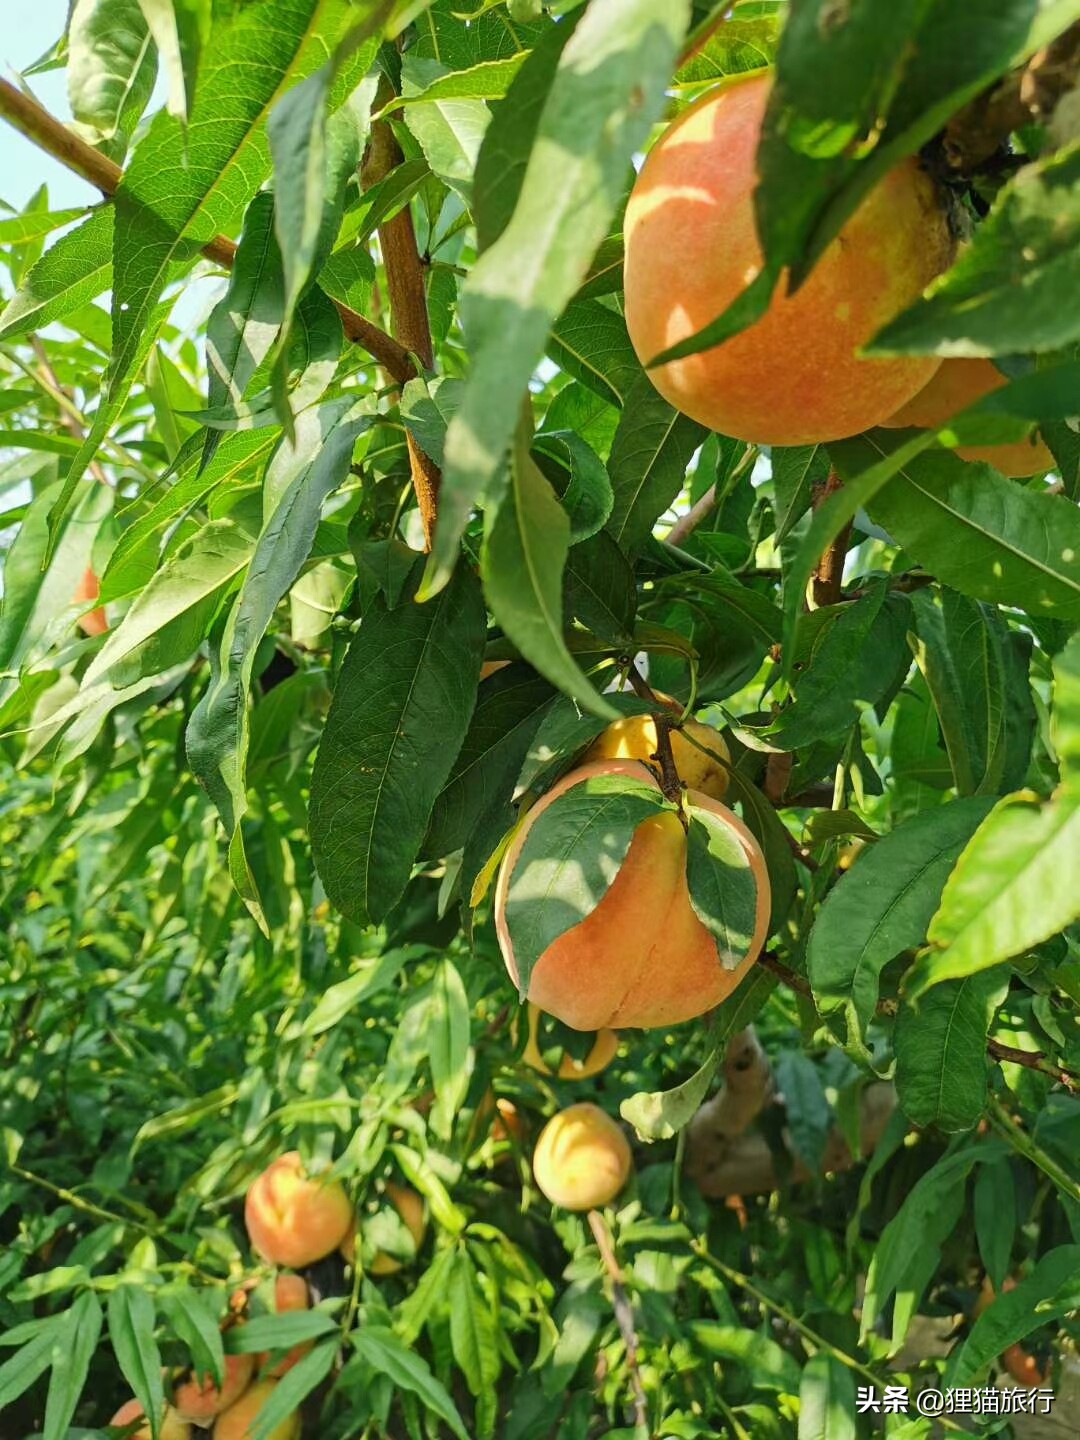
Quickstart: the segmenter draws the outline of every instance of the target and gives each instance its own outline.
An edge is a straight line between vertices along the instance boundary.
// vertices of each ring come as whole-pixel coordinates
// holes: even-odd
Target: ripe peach
[[[882,179],[824,252],[806,282],[791,295],[783,278],[762,318],[723,344],[649,371],[658,390],[678,409],[724,435],[760,443],[800,445],[853,435],[880,423],[924,386],[939,364],[937,357],[862,358],[858,351],[892,318],[913,303],[953,259],[954,241],[934,183],[915,159],[905,160]],[[761,272],[763,261],[756,227],[753,194],[758,181],[757,149],[771,84],[768,73],[732,79],[706,94],[670,126],[650,152],[632,191],[625,216],[625,314],[633,346],[644,364],[717,319]]]
[[[190,1425],[181,1419],[173,1408],[167,1405],[164,1410],[161,1424],[159,1428],[159,1440],[191,1440],[192,1431]],[[145,1420],[145,1413],[142,1404],[134,1398],[125,1403],[113,1416],[109,1423],[113,1427],[126,1427],[141,1418]],[[151,1440],[151,1429],[149,1423],[144,1423],[140,1428],[132,1433],[131,1440]]]
[[[255,1369],[255,1357],[249,1354],[225,1355],[223,1385],[219,1388],[209,1375],[198,1376],[193,1371],[187,1379],[176,1385],[173,1392],[173,1404],[181,1420],[197,1425],[206,1425],[217,1415],[237,1401],[252,1381]]]
[[[690,719],[681,729],[670,732],[673,759],[680,778],[689,787],[702,792],[717,800],[723,800],[728,788],[728,774],[726,766],[730,764],[730,752],[720,732],[712,726]],[[655,719],[649,714],[625,717],[610,724],[585,752],[584,761],[611,759],[649,760],[657,753],[658,739]],[[676,713],[681,713],[683,707],[662,694],[656,698]],[[719,758],[715,759],[704,751],[710,751]]]
[[[411,1234],[418,1251],[426,1235],[426,1221],[423,1198],[412,1189],[389,1181],[385,1188],[386,1194]],[[403,1262],[395,1257],[378,1251],[368,1268],[368,1273],[380,1276],[396,1273],[403,1268]],[[357,1225],[354,1219],[339,1248],[344,1259],[351,1264],[355,1261]]]
[[[946,358],[924,388],[882,424],[887,428],[936,428],[986,395],[1006,385],[1009,379],[988,360],[975,358]],[[965,460],[986,462],[1000,473],[1011,478],[1020,478],[1047,472],[1055,467],[1054,457],[1035,432],[1022,440],[988,445],[958,446],[955,453]]]
[[[754,929],[745,958],[732,970],[722,965],[715,941],[691,907],[686,875],[686,836],[678,815],[664,810],[639,824],[617,875],[593,911],[546,948],[532,970],[527,997],[569,1026],[586,1031],[618,1026],[656,1028],[686,1021],[718,1005],[747,974],[767,938],[770,913],[770,885],[760,847],[741,821],[727,807],[698,791],[689,791],[689,802],[722,818],[737,837],[757,885]],[[512,879],[531,827],[546,808],[574,786],[594,776],[620,774],[660,788],[651,771],[639,762],[611,760],[587,763],[561,779],[529,812],[508,848],[500,868],[495,899],[496,930],[509,975],[517,981],[518,971],[505,911]]]
[[[100,584],[93,567],[87,566],[72,596],[72,604],[81,604],[96,599],[100,592]],[[105,633],[109,628],[105,609],[99,606],[81,615],[76,622],[87,636],[96,636]]]
[[[618,1051],[619,1039],[617,1031],[606,1028],[596,1034],[594,1044],[588,1055],[582,1060],[576,1059],[568,1053],[564,1053],[559,1064],[558,1078],[562,1080],[585,1079],[604,1071]],[[537,1005],[530,1003],[528,1007],[528,1042],[522,1056],[523,1062],[539,1073],[546,1076],[552,1073],[542,1056],[539,1043],[539,1027],[541,1012]]]
[[[353,1219],[353,1209],[343,1185],[337,1181],[327,1181],[305,1174],[299,1152],[288,1152],[277,1159],[258,1177],[248,1190],[245,1203],[245,1220],[252,1245],[263,1258],[272,1263],[298,1268],[310,1264],[328,1254],[341,1243]]]
[[[573,1105],[553,1116],[540,1133],[533,1156],[533,1170],[537,1185],[550,1202],[569,1210],[582,1211],[606,1205],[618,1194],[628,1179],[632,1164],[631,1150],[625,1135],[617,1123],[597,1105],[586,1102]]]
[[[310,1294],[306,1281],[299,1275],[283,1272],[275,1278],[275,1313],[302,1311],[310,1308]],[[270,1356],[269,1352],[261,1352],[257,1357],[257,1368],[264,1378],[280,1378],[313,1348],[314,1341],[301,1342],[289,1349],[285,1356],[271,1369],[266,1369]]]
[[[240,1400],[217,1418],[213,1432],[214,1440],[247,1440],[250,1435],[250,1426],[273,1393],[278,1381],[260,1379],[248,1390]],[[298,1440],[301,1432],[301,1419],[299,1411],[295,1411],[270,1432],[265,1440]]]

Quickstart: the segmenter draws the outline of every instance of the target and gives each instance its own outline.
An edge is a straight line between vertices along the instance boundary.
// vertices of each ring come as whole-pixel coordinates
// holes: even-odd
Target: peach
[[[310,1293],[307,1283],[301,1276],[285,1272],[278,1275],[275,1280],[274,1309],[277,1314],[306,1310],[310,1308]],[[314,1341],[306,1341],[291,1347],[282,1359],[271,1369],[266,1369],[270,1356],[269,1352],[261,1352],[257,1357],[257,1368],[264,1377],[280,1378],[313,1348]]]
[[[93,567],[87,566],[72,596],[72,604],[81,604],[97,599],[100,592],[100,584]],[[79,616],[77,624],[87,636],[97,636],[106,632],[109,627],[105,609],[98,606]]]
[[[278,1382],[270,1379],[259,1379],[236,1403],[217,1418],[213,1432],[214,1440],[248,1440],[252,1423],[272,1395]],[[295,1411],[266,1435],[265,1440],[298,1440],[301,1432],[301,1419],[299,1411]]]
[[[249,1354],[231,1355],[225,1355],[223,1385],[219,1388],[209,1375],[196,1375],[193,1371],[187,1378],[176,1385],[173,1392],[173,1405],[181,1420],[197,1425],[206,1425],[217,1415],[237,1401],[252,1381],[255,1369],[255,1357]]]
[[[385,1187],[385,1193],[411,1234],[418,1251],[426,1235],[426,1221],[423,1198],[412,1189],[389,1181]],[[404,1262],[388,1254],[377,1252],[368,1268],[368,1273],[379,1276],[389,1275],[401,1271]],[[355,1255],[357,1227],[355,1219],[340,1246],[340,1253],[347,1262],[355,1263]]]
[[[311,1264],[338,1247],[352,1223],[353,1209],[344,1187],[339,1181],[328,1181],[306,1174],[298,1152],[288,1152],[277,1159],[257,1178],[248,1190],[245,1202],[245,1220],[251,1244],[263,1258],[272,1263],[298,1268]]]
[[[584,1059],[577,1059],[566,1052],[562,1056],[557,1074],[560,1080],[577,1080],[589,1078],[603,1071],[611,1062],[618,1050],[619,1038],[616,1031],[606,1028],[597,1032],[592,1048]],[[549,1076],[552,1072],[544,1060],[540,1048],[539,1025],[542,1012],[537,1005],[530,1003],[528,1007],[528,1042],[522,1056],[523,1062],[542,1075]]]
[[[632,1167],[631,1150],[625,1134],[616,1122],[597,1105],[586,1102],[573,1105],[553,1116],[541,1131],[533,1156],[534,1177],[539,1188],[552,1203],[569,1210],[582,1211],[604,1206],[614,1199],[626,1183]]]
[[[984,396],[1007,385],[1009,379],[988,360],[975,358],[950,358],[944,360],[926,386],[899,410],[882,423],[886,428],[937,428]],[[958,446],[954,452],[964,460],[985,462],[1007,477],[1021,478],[1043,473],[1055,468],[1054,457],[1035,432],[1022,440],[988,445]]]
[[[723,800],[728,788],[728,770],[730,752],[720,732],[712,726],[690,719],[681,729],[670,731],[672,754],[679,777],[690,788],[701,791],[716,800]],[[658,740],[656,721],[650,714],[624,717],[610,724],[585,752],[584,761],[611,759],[630,759],[644,762],[652,759],[657,752]],[[675,713],[681,714],[682,706],[659,693],[656,698]]]
[[[593,911],[550,944],[538,958],[530,977],[527,998],[571,1027],[583,1030],[626,1027],[657,1028],[692,1019],[719,1004],[746,976],[767,938],[770,914],[770,886],[762,852],[753,836],[728,808],[700,792],[688,791],[689,802],[722,818],[738,841],[757,886],[753,933],[745,955],[734,968],[727,968],[720,960],[716,942],[691,907],[686,874],[687,838],[677,813],[661,811],[639,824],[618,873]],[[497,935],[507,969],[516,983],[519,974],[505,911],[511,883],[526,840],[536,819],[567,790],[595,776],[620,774],[660,789],[652,772],[639,762],[611,760],[587,763],[561,779],[528,813],[503,857],[496,888],[495,909]]]
[[[763,317],[724,343],[649,371],[655,386],[673,406],[712,429],[738,439],[778,445],[802,445],[856,434],[884,421],[925,385],[940,363],[936,357],[864,358],[858,352],[886,323],[920,297],[927,285],[951,263],[956,245],[936,185],[915,159],[907,159],[881,179],[820,257],[804,284],[792,295],[783,277]],[[625,315],[633,346],[644,364],[714,321],[760,274],[763,264],[754,210],[758,145],[771,84],[769,73],[734,78],[703,96],[670,126],[650,152],[633,189],[625,215]]]
[[[172,1407],[166,1405],[159,1430],[159,1440],[191,1440],[191,1426],[180,1418]],[[142,1404],[134,1398],[125,1403],[113,1416],[109,1423],[113,1427],[127,1427],[140,1418],[145,1421],[145,1413]],[[149,1423],[144,1423],[140,1428],[132,1433],[131,1440],[151,1440],[151,1429]]]

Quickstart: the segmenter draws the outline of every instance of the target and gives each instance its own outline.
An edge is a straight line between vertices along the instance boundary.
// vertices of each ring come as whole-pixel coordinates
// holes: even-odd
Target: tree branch
[[[655,756],[661,772],[661,787],[666,798],[677,804],[682,795],[682,785],[674,759],[671,741],[671,732],[675,722],[664,714],[665,707],[638,669],[635,661],[631,660],[628,667],[628,678],[636,694],[658,707],[655,722],[657,734],[657,751]]]
[[[75,135],[59,120],[10,82],[0,79],[0,116],[39,147],[100,190],[107,199],[114,196],[123,177],[120,167]],[[408,350],[357,312],[335,301],[347,338],[365,349],[399,384],[415,376],[416,370]],[[237,245],[226,237],[218,235],[202,248],[203,255],[226,269],[232,269]]]
[[[379,227],[378,234],[383,256],[394,337],[407,351],[416,356],[425,370],[434,369],[434,353],[427,303],[424,269],[419,253],[410,207],[406,205]],[[431,546],[436,524],[438,495],[441,476],[439,468],[407,430],[406,434],[413,483],[428,550]],[[368,150],[363,166],[364,189],[374,186],[401,163],[404,157],[388,120],[373,123]],[[384,104],[393,96],[387,87],[380,89],[378,100]]]
[[[695,503],[688,512],[677,520],[665,538],[665,543],[678,547],[709,514],[718,502],[715,482]]]
[[[821,607],[837,603],[842,597],[842,581],[848,543],[852,526],[850,520],[835,538],[819,560],[812,581],[812,590],[815,606]],[[842,482],[835,471],[831,471],[823,485],[816,487],[812,503],[815,510],[819,508],[829,496],[841,487]]]
[[[635,1426],[644,1431],[647,1427],[647,1404],[638,1366],[638,1343],[631,1304],[624,1285],[622,1272],[615,1255],[610,1235],[602,1215],[596,1209],[588,1211],[587,1219],[612,1286],[613,1309],[624,1343],[634,1400]]]

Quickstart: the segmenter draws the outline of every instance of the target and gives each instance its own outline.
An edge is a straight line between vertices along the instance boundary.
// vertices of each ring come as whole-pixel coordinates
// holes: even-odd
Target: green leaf
[[[1080,635],[1074,635],[1054,661],[1053,710],[1051,720],[1051,735],[1060,765],[1062,790],[1070,795],[1080,793]]]
[[[95,1353],[102,1326],[102,1310],[97,1295],[91,1290],[84,1290],[64,1316],[63,1323],[56,1336],[42,1432],[43,1440],[63,1440],[73,1417],[88,1376],[91,1361]]]
[[[156,77],[156,49],[138,0],[75,0],[68,29],[68,94],[74,119],[91,131],[95,143],[118,136],[126,141],[150,98]]]
[[[139,0],[142,13],[158,49],[162,67],[168,80],[167,109],[183,123],[187,121],[201,54],[210,34],[212,14],[212,0]]]
[[[820,1173],[833,1116],[823,1087],[820,1069],[803,1051],[784,1050],[778,1058],[776,1070],[778,1087],[784,1100],[787,1125],[791,1135],[793,1150],[805,1163],[812,1173]]]
[[[257,648],[269,626],[276,607],[295,580],[312,547],[324,499],[345,479],[357,436],[372,423],[370,415],[363,413],[364,402],[346,397],[304,412],[297,418],[295,444],[283,441],[269,466],[264,483],[264,522],[243,584],[229,614],[220,644],[211,649],[211,681],[188,723],[187,748],[190,766],[218,809],[230,838],[230,865],[235,882],[254,913],[261,913],[254,883],[247,866],[239,824],[247,808],[245,769],[249,727],[247,696]]]
[[[111,391],[116,392],[136,365],[141,336],[165,286],[178,267],[190,262],[198,248],[219,233],[228,233],[270,169],[265,120],[270,103],[285,80],[300,80],[323,64],[349,21],[349,7],[340,0],[298,0],[283,7],[274,0],[258,0],[239,9],[225,9],[216,18],[200,67],[188,125],[161,111],[136,147],[116,195],[113,304],[114,350],[110,375]]]
[[[1019,1342],[1038,1327],[1057,1319],[1080,1306],[1080,1245],[1063,1245],[1044,1253],[1031,1273],[1011,1290],[998,1295],[976,1320],[969,1335],[948,1359],[942,1383],[951,1387],[965,1386],[984,1373],[992,1361],[1011,1345]]]
[[[121,1371],[150,1421],[155,1438],[160,1432],[160,1420],[165,1400],[162,1378],[161,1357],[154,1337],[155,1305],[150,1292],[138,1284],[120,1284],[110,1294],[108,1300],[108,1327],[110,1343]]]
[[[600,531],[610,515],[613,503],[613,492],[605,465],[588,443],[570,431],[544,432],[534,436],[532,455],[559,492],[561,502],[570,519],[570,540],[572,546],[585,541]]]
[[[871,515],[916,562],[961,593],[997,604],[1016,605],[1035,615],[1075,622],[1080,620],[1080,510],[1063,496],[1030,490],[997,474],[989,466],[963,461],[949,452],[939,450],[914,457],[867,503]],[[863,438],[832,447],[833,455],[871,454],[882,432],[875,432],[871,441]]]
[[[981,798],[960,800],[916,816],[873,845],[830,891],[811,930],[807,952],[807,968],[817,1005],[824,1016],[844,1010],[850,1039],[861,1036],[876,1008],[879,973],[893,957],[922,943],[955,860],[989,810],[991,802]]]
[[[0,218],[0,245],[21,244],[47,235],[60,228],[65,227],[88,216],[88,206],[56,211],[30,211],[24,214]]]
[[[432,172],[458,194],[464,203],[470,204],[472,180],[483,138],[490,121],[490,112],[482,100],[471,98],[419,98],[421,92],[430,89],[443,77],[451,81],[457,79],[453,73],[447,75],[443,66],[436,61],[406,53],[402,65],[403,94],[411,101],[404,115],[405,123],[419,146]]]
[[[944,586],[940,588],[940,607],[926,590],[911,597],[916,616],[917,642],[913,646],[917,663],[924,676],[941,724],[957,790],[961,795],[998,794],[1006,757],[1005,661],[1000,623],[996,610],[969,600]]]
[[[94,299],[108,288],[111,280],[114,211],[111,204],[96,209],[77,227],[60,237],[31,269],[14,297],[9,301],[0,317],[0,340],[10,339],[60,320]]]
[[[710,1031],[710,1049],[701,1066],[687,1080],[667,1091],[638,1092],[620,1103],[620,1116],[634,1127],[639,1139],[648,1143],[672,1138],[689,1123],[705,1099],[729,1038],[752,1023],[776,985],[776,979],[766,970],[756,967],[727,999],[714,1011]]]
[[[32,1386],[51,1364],[61,1337],[66,1332],[65,1315],[52,1316],[7,1360],[0,1367],[0,1410],[8,1407]]]
[[[570,547],[564,573],[564,603],[566,612],[599,637],[621,648],[631,643],[637,599],[635,576],[629,561],[609,534],[601,531],[587,540]]]
[[[547,98],[564,48],[572,36],[582,12],[578,11],[555,26],[547,27],[513,79],[503,100],[493,107],[492,122],[486,131],[475,168],[472,209],[475,219],[479,252],[488,249],[503,234],[517,204]]]
[[[974,976],[940,985],[917,1004],[903,1003],[895,1028],[896,1082],[899,1103],[910,1121],[921,1126],[934,1125],[948,1133],[969,1130],[979,1121],[985,1105],[989,1063],[986,1053],[986,1037],[994,1014],[1009,992],[1009,974],[1001,966]]]
[[[890,1299],[895,1294],[891,1332],[890,1354],[899,1349],[924,1291],[940,1262],[942,1246],[964,1212],[966,1180],[975,1163],[992,1163],[1003,1153],[1002,1146],[993,1143],[953,1151],[941,1159],[914,1184],[901,1206],[883,1230],[868,1270],[861,1322],[861,1339],[873,1332]]]
[[[449,1141],[455,1116],[465,1097],[470,1075],[469,1061],[471,1032],[469,999],[459,972],[451,960],[445,958],[438,966],[432,981],[429,1032],[429,1048],[432,1079],[436,1098],[430,1114],[432,1129],[439,1138]]]
[[[762,13],[751,18],[741,19],[733,14],[718,25],[714,23],[706,39],[677,70],[675,79],[678,86],[699,86],[773,64],[780,29],[778,13]]]
[[[595,910],[615,878],[629,850],[635,830],[642,821],[666,807],[660,789],[621,775],[589,777],[556,799],[532,822],[515,866],[506,896],[505,917],[513,948],[521,997],[526,997],[533,968],[551,944]]]
[[[856,1396],[851,1371],[827,1352],[822,1351],[812,1356],[803,1369],[799,1392],[798,1440],[856,1440]]]
[[[1017,1230],[1017,1202],[1015,1181],[1009,1161],[1004,1159],[998,1163],[980,1167],[975,1178],[973,1205],[975,1228],[980,1257],[990,1281],[996,1291],[1000,1292],[1008,1274],[1012,1249]]]
[[[799,1365],[776,1341],[752,1329],[706,1320],[691,1320],[687,1326],[693,1346],[711,1358],[734,1362],[745,1369],[754,1387],[793,1395],[799,1391]]]
[[[569,304],[554,325],[547,344],[547,354],[568,374],[580,381],[609,404],[621,407],[642,377],[641,367],[630,340],[625,321],[619,313],[596,300],[577,298]]]
[[[737,833],[720,816],[689,803],[686,808],[689,825],[687,836],[687,878],[691,904],[696,915],[715,940],[720,964],[726,969],[736,969],[747,956],[755,932],[758,888],[745,847]]]
[[[1060,876],[1080,873],[1080,795],[1063,795],[1041,806],[1032,792],[1020,792],[1001,801],[978,829],[958,859],[941,896],[941,903],[929,926],[928,937],[932,946],[909,970],[904,981],[905,994],[912,1000],[943,981],[968,977],[1015,956],[1066,928],[1080,913],[1080,895],[1073,886],[1060,884]]]
[[[867,348],[873,354],[937,353],[942,355],[987,356],[1053,351],[1080,338],[1080,320],[1073,307],[1060,305],[1060,297],[1080,286],[1080,145],[1023,168],[1000,193],[989,216],[977,228],[973,238],[955,266],[932,287],[927,296],[888,325]]]
[[[314,1008],[300,1026],[300,1034],[317,1035],[334,1028],[347,1013],[368,998],[391,985],[407,961],[416,954],[412,947],[403,947],[386,951],[376,959],[362,961],[358,971],[345,980],[332,985],[321,994]]]
[[[423,852],[433,857],[444,857],[464,846],[484,817],[493,811],[508,810],[519,773],[533,737],[555,694],[551,686],[528,667],[512,663],[480,683],[476,704],[466,735],[444,786],[436,799]]]
[[[463,70],[451,70],[434,78],[422,89],[406,92],[380,111],[380,118],[399,109],[419,103],[451,99],[497,100],[504,97],[522,65],[528,59],[529,51],[521,50],[505,57],[482,62]],[[414,80],[418,72],[413,71]]]
[[[466,734],[475,699],[485,632],[485,614],[478,584],[463,566],[451,586],[432,603],[414,603],[419,574],[414,572],[396,608],[389,610],[377,601],[365,617],[344,661],[313,772],[309,825],[315,862],[329,898],[347,915],[362,923],[379,922],[402,895],[422,844],[436,798],[446,782]]]
[[[563,637],[562,576],[569,545],[570,522],[548,482],[530,455],[524,438],[515,447],[511,465],[511,483],[507,492],[486,510],[481,565],[485,593],[495,619],[523,656],[541,675],[579,701],[587,709],[608,718],[615,718],[615,712],[593,689],[570,654]]]
[[[663,103],[664,89],[689,18],[688,0],[594,0],[565,46],[545,102],[513,214],[501,235],[479,258],[461,292],[461,320],[469,342],[471,365],[459,409],[448,429],[435,543],[422,596],[447,584],[465,526],[476,503],[492,494],[517,421],[519,401],[542,354],[552,325],[584,279],[592,256],[604,237],[623,190],[627,164]]]
[[[282,1377],[274,1382],[270,1393],[245,1433],[252,1440],[265,1440],[289,1425],[298,1412],[301,1405],[329,1376],[338,1358],[341,1341],[337,1339],[314,1348],[292,1365]]]
[[[771,454],[777,528],[775,541],[778,545],[785,539],[794,525],[810,507],[816,486],[823,485],[828,478],[830,467],[828,454],[822,445],[797,447],[774,447]]]
[[[562,759],[565,770],[571,756],[600,734],[607,722],[604,718],[581,711],[575,702],[564,696],[557,696],[546,710],[530,745],[518,779],[519,787],[524,790],[533,789],[541,779],[551,783],[553,766]],[[609,698],[621,716],[652,714],[656,709],[656,705],[631,694],[614,693]]]
[[[460,1440],[468,1440],[468,1436],[459,1414],[449,1394],[433,1375],[424,1359],[399,1341],[392,1331],[376,1325],[368,1324],[353,1330],[351,1337],[355,1351],[378,1374],[385,1374],[397,1388],[417,1395],[425,1407],[443,1420]]]
[[[470,1392],[479,1400],[485,1395],[492,1396],[502,1368],[498,1344],[495,1319],[469,1253],[462,1249],[457,1252],[450,1276],[447,1298],[449,1303],[451,1345],[455,1361],[464,1376]],[[479,1433],[491,1435],[494,1424],[488,1423]],[[490,1413],[490,1421],[494,1421],[494,1409]]]
[[[687,466],[707,433],[704,428],[672,408],[655,389],[647,376],[641,376],[626,400],[612,444],[608,470],[614,493],[614,503],[607,529],[625,552],[633,555],[651,534],[654,523],[670,506],[685,486]]]
[[[324,1310],[311,1310],[286,1312],[257,1316],[240,1325],[231,1327],[225,1332],[225,1348],[229,1354],[249,1354],[267,1350],[280,1351],[330,1333],[338,1328],[334,1318]]]
[[[224,1377],[224,1348],[221,1329],[217,1319],[205,1302],[203,1293],[181,1280],[160,1288],[155,1294],[161,1309],[168,1318],[174,1332],[187,1347],[196,1373],[210,1376],[215,1384],[221,1385]]]
[[[132,683],[146,675],[160,673],[194,654],[207,631],[226,588],[251,559],[252,542],[231,520],[220,520],[206,523],[190,540],[173,553],[136,598],[118,627],[111,631],[82,678],[86,688],[108,675],[115,687]]]

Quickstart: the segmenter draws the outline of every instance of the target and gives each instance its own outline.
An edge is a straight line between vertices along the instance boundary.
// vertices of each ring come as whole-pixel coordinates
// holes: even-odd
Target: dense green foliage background
[[[245,1245],[239,1202],[255,1173],[284,1148],[336,1163],[365,1216],[363,1260],[386,1248],[410,1262],[386,1280],[322,1261],[312,1316],[265,1317],[262,1343],[318,1342],[278,1390],[317,1436],[916,1438],[934,1433],[927,1419],[855,1415],[855,1385],[989,1385],[1007,1346],[1023,1339],[1058,1386],[1074,1364],[1080,1273],[1080,885],[1080,307],[1080,164],[1075,55],[1045,49],[1080,22],[1076,0],[738,3],[732,11],[686,0],[75,0],[68,33],[32,72],[66,66],[79,137],[123,171],[92,170],[111,197],[84,210],[0,213],[0,498],[4,563],[0,657],[0,1435],[97,1436],[126,1395],[155,1398],[161,1364],[220,1369],[227,1294],[262,1270]],[[699,348],[747,322],[784,269],[803,276],[864,193],[899,157],[918,151],[947,183],[969,244],[951,273],[876,342],[890,352],[990,355],[1012,382],[941,434],[881,430],[833,445],[765,453],[679,418],[654,391],[622,322],[621,216],[635,161],[665,120],[718,78],[777,62],[777,81],[759,161],[763,276],[738,316],[717,317]],[[649,704],[609,686],[639,655],[653,684],[729,734],[733,800],[766,851],[775,892],[769,958],[709,1023],[626,1035],[616,1063],[589,1082],[552,1082],[520,1063],[525,1031],[495,943],[484,878],[521,797],[541,791],[613,715]],[[636,1127],[636,1178],[607,1216],[623,1280],[617,1289],[583,1217],[552,1211],[529,1174],[529,1139],[556,1107],[589,1097]],[[774,1154],[773,1191],[745,1190],[743,1218],[687,1175],[686,1124],[710,1092],[728,1040],[754,1022],[778,1091],[755,1124]],[[1049,478],[1009,481],[948,447],[1014,437],[1037,421],[1059,467]],[[886,1080],[898,1103],[865,1165],[821,1173],[836,1132],[858,1153],[863,1092]],[[404,215],[411,217],[433,353],[396,302]],[[383,1195],[389,1177],[424,1193],[433,1225],[418,1255]],[[847,547],[843,590],[815,609],[804,602],[820,556]],[[995,135],[980,99],[1012,88],[1040,102]],[[927,1318],[960,1317],[945,1356],[904,1344]],[[80,630],[76,587],[90,567],[109,629]],[[518,1106],[524,1138],[492,1134],[492,1093]],[[1021,1284],[971,1321],[982,1277]],[[985,155],[956,138],[973,113],[993,140]],[[196,313],[194,275],[218,277],[210,314]],[[437,526],[414,497],[441,470]],[[978,1433],[1020,1433],[1019,1422],[993,1415]],[[144,115],[159,73],[167,102]]]

